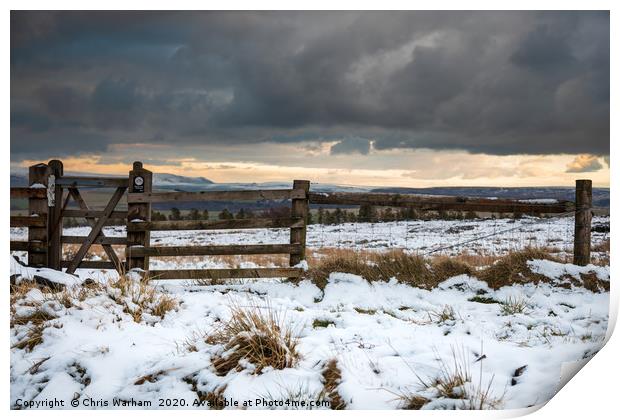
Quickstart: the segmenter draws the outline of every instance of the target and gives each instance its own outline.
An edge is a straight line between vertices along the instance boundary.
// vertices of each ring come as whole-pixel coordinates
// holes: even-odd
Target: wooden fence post
[[[38,249],[28,249],[28,265],[34,267],[44,267],[48,265],[48,239],[49,217],[45,227],[28,227],[28,239],[29,245],[39,244]],[[49,169],[47,164],[40,163],[29,167],[29,186],[36,188],[47,188]],[[48,202],[47,198],[28,197],[28,212],[30,216],[35,215],[44,216],[48,216]]]
[[[63,191],[62,186],[57,183],[58,178],[63,176],[63,165],[61,161],[57,160],[52,160],[48,163],[50,175],[48,187],[49,193],[54,196],[48,198],[49,215],[48,219],[49,229],[48,228],[49,236],[48,263],[49,267],[57,270],[61,270],[62,252],[62,243],[61,239],[63,231],[62,208],[62,201]],[[54,181],[54,185],[50,184]],[[50,202],[50,198],[53,200]]]
[[[591,231],[592,209],[592,180],[576,180],[575,210],[574,248],[574,253],[573,264],[583,266],[590,264]]]
[[[128,227],[127,232],[127,259],[126,263],[127,269],[138,268],[148,271],[149,265],[149,256],[132,256],[131,249],[132,246],[141,246],[146,247],[150,246],[150,231],[130,231]],[[152,192],[152,172],[143,168],[142,162],[137,161],[133,163],[133,169],[129,172],[128,189],[128,193],[148,193]],[[151,203],[136,203],[128,201],[128,206],[127,225],[134,220],[139,220],[147,222],[151,222]]]
[[[305,259],[306,243],[306,235],[309,207],[309,195],[310,181],[304,180],[294,180],[293,189],[303,189],[305,192],[305,198],[297,199],[292,199],[291,217],[301,217],[303,221],[303,227],[292,227],[290,230],[290,241],[291,245],[296,244],[300,244],[300,249],[299,253],[294,253],[290,254],[290,266],[295,266]]]

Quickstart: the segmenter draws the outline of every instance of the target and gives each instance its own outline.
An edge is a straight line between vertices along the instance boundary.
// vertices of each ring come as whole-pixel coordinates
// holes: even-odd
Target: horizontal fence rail
[[[267,245],[225,245],[203,246],[173,246],[151,247],[128,247],[126,253],[136,257],[147,256],[160,257],[183,256],[229,255],[287,254],[295,253],[300,251],[301,246],[293,244],[269,244]]]
[[[185,201],[250,201],[273,200],[284,200],[302,198],[306,197],[305,191],[292,189],[282,189],[278,190],[252,190],[230,191],[211,191],[189,192],[162,192],[140,193],[132,193],[128,194],[128,203],[158,203],[174,201],[180,202]]]
[[[47,223],[47,216],[38,216],[32,215],[34,216],[10,216],[10,227],[45,227]]]
[[[47,189],[45,188],[16,187],[10,187],[10,198],[47,198]]]
[[[107,187],[112,188],[123,187],[127,187],[128,183],[128,178],[110,177],[67,176],[62,176],[55,180],[56,185],[63,187]]]
[[[25,241],[10,241],[10,251],[16,251],[41,252],[46,252],[47,246],[46,244],[42,243],[31,242]]]
[[[165,231],[188,230],[220,230],[243,229],[283,228],[297,227],[301,227],[305,224],[302,218],[294,218],[288,218],[269,219],[267,218],[219,220],[215,221],[191,220],[174,221],[128,222],[127,227],[127,231]]]
[[[363,205],[397,207],[409,207],[430,210],[476,211],[485,212],[500,212],[507,213],[511,212],[532,213],[564,213],[575,208],[573,203],[567,201],[554,203],[537,203],[520,200],[491,199],[460,197],[432,196],[425,196],[409,194],[371,193],[343,193],[339,192],[329,193],[316,193],[310,192],[309,197],[310,204],[341,205]]]

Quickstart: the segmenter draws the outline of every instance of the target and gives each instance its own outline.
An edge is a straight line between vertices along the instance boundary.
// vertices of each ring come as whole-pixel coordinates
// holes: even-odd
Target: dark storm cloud
[[[109,144],[145,142],[176,144],[246,144],[258,142],[341,141],[331,153],[350,150],[367,153],[366,144],[343,139],[374,138],[374,149],[413,148],[455,149],[496,154],[570,153],[609,154],[609,13],[603,12],[96,12],[12,12],[11,17],[11,142],[13,155],[72,154],[104,150]]]

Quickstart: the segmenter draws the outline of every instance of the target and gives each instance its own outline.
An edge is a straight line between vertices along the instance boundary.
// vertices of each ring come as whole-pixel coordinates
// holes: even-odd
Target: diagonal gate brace
[[[96,222],[92,218],[89,222],[91,225],[91,231],[79,249],[66,271],[68,274],[73,274],[86,254],[88,250],[92,245],[99,235],[102,235],[102,229],[106,222],[110,217],[125,192],[126,187],[118,187],[110,200],[104,209],[103,214]],[[110,245],[104,245],[104,250],[113,263],[120,269],[120,263],[114,251]],[[88,210],[88,207],[76,189],[72,188],[69,190],[82,209]]]

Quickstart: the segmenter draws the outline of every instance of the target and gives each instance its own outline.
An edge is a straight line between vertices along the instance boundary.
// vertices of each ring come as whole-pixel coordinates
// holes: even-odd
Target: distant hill
[[[214,182],[210,180],[203,177],[189,177],[165,173],[153,173],[153,184],[156,186],[170,186],[193,185],[197,185],[214,184]]]
[[[153,177],[153,182],[155,186],[200,186],[210,184],[214,184],[214,182],[204,177],[189,177],[165,173],[155,173]],[[28,175],[26,171],[15,171],[10,174],[10,184],[12,187],[25,186],[27,185],[27,179]],[[69,172],[64,175],[81,176],[99,176],[102,174],[82,173],[71,173]]]
[[[379,188],[374,188],[369,191],[374,192],[412,194],[420,194],[492,198],[519,199],[552,199],[574,201],[575,197],[575,189],[571,187],[456,187],[407,188],[396,187],[383,187]],[[599,207],[609,207],[610,203],[610,188],[593,188],[593,205]]]

